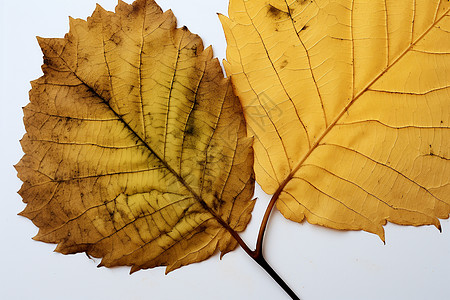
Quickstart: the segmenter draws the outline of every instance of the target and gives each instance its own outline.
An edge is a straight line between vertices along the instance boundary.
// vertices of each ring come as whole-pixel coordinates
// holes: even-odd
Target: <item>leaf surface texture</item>
[[[306,218],[308,222],[342,230],[364,230],[375,233],[384,239],[383,225],[388,221],[399,224],[414,225],[432,224],[439,227],[439,218],[447,218],[450,210],[450,34],[449,1],[409,0],[396,1],[386,0],[362,1],[328,0],[298,1],[288,0],[230,0],[229,18],[221,16],[228,44],[225,68],[243,105],[250,135],[255,137],[255,167],[256,179],[267,193],[272,194],[282,189],[276,206],[287,218],[299,222]]]
[[[130,5],[120,1],[114,13],[105,11],[99,6],[88,20],[70,19],[70,32],[63,38],[38,39],[44,54],[44,76],[31,83],[30,102],[24,109],[26,134],[21,142],[25,155],[16,167],[24,183],[20,192],[27,206],[21,214],[32,220],[39,228],[36,240],[58,244],[56,251],[63,253],[85,252],[95,257],[102,257],[102,265],[110,267],[120,265],[132,266],[131,271],[158,266],[167,266],[167,272],[187,264],[204,260],[220,250],[224,254],[238,245],[226,227],[238,232],[244,230],[251,217],[254,182],[252,169],[253,157],[250,138],[246,138],[246,128],[240,104],[232,89],[230,81],[224,78],[217,59],[213,59],[211,48],[204,49],[200,38],[184,28],[176,28],[176,21],[171,11],[163,12],[153,0],[139,0]]]

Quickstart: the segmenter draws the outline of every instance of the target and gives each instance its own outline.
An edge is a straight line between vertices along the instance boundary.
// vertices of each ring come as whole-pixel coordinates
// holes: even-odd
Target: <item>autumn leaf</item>
[[[255,177],[266,193],[278,195],[277,207],[286,218],[299,222],[306,218],[308,222],[342,230],[365,230],[377,234],[384,240],[383,226],[387,221],[405,225],[418,225],[431,224],[440,227],[438,218],[448,218],[450,210],[450,60],[450,33],[449,1],[409,0],[339,1],[230,0],[229,18],[221,16],[228,44],[225,68],[243,105],[250,135],[255,137]]]
[[[213,59],[211,47],[204,50],[201,39],[184,28],[176,28],[176,21],[171,11],[163,12],[153,0],[139,0],[130,5],[120,1],[114,13],[105,11],[99,6],[88,20],[70,19],[70,32],[63,38],[38,38],[44,55],[44,76],[31,83],[30,102],[24,109],[26,133],[21,142],[25,155],[16,167],[23,184],[20,193],[27,205],[22,214],[40,228],[35,240],[58,244],[56,251],[63,253],[85,252],[89,255],[102,258],[101,264],[108,267],[120,265],[132,266],[131,271],[158,266],[167,266],[167,272],[187,264],[204,260],[220,250],[224,255],[238,245],[232,233],[244,230],[250,219],[254,203],[251,199],[254,190],[252,140],[247,138],[242,109],[229,81],[224,78],[217,59]]]

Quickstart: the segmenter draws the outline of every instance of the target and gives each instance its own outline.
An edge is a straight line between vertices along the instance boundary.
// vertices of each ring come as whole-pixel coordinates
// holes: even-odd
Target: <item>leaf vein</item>
[[[390,170],[415,185],[428,194],[437,201],[441,202],[446,204],[446,202],[442,200],[430,192],[430,191],[420,184],[402,173],[394,168],[384,163],[378,161],[365,154],[354,149],[349,148],[341,145],[329,143],[324,143],[319,146],[331,146],[336,147],[352,152],[365,158],[374,163]]]

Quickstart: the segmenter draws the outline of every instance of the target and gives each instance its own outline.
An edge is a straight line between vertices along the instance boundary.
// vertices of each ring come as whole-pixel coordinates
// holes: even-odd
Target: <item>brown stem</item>
[[[263,256],[263,244],[265,232],[271,213],[282,191],[288,182],[292,179],[293,173],[291,173],[280,185],[276,191],[273,195],[267,207],[261,223],[259,232],[257,240],[256,249],[252,252],[245,243],[241,240],[244,245],[243,249],[256,261],[279,285],[293,300],[301,300],[294,292],[273,269],[267,262]],[[243,246],[238,239],[238,243]]]
[[[219,223],[221,223],[229,232],[236,240],[245,252],[268,273],[289,296],[294,300],[300,300],[300,298],[296,295],[276,272],[272,268],[265,259],[262,254],[262,247],[260,251],[253,250],[249,248],[236,231],[235,231],[227,224],[221,219],[219,219]],[[269,213],[270,215],[270,210]],[[267,220],[266,223],[267,225]]]
[[[225,227],[228,231],[235,239],[245,252],[259,265],[267,272],[290,297],[294,300],[301,300],[294,292],[283,280],[274,270],[267,262],[263,256],[263,243],[264,233],[272,210],[281,192],[286,184],[291,178],[289,176],[280,186],[272,197],[266,210],[261,224],[256,246],[256,250],[251,250],[248,246],[242,239],[239,234],[235,231],[225,222],[221,218],[217,218],[220,224]]]
[[[266,209],[260,228],[257,240],[256,249],[255,251],[257,255],[262,255],[263,242],[266,228],[272,211],[282,191],[288,182],[292,179],[293,173],[291,173],[280,185],[276,191],[273,195]]]
[[[270,275],[275,282],[277,282],[280,287],[290,296],[292,300],[301,300],[294,292],[276,272],[267,262],[263,256],[262,251],[258,253],[256,251],[252,251],[237,233],[233,230],[229,231],[246,253],[259,265]]]
[[[275,193],[272,197],[267,207],[261,223],[257,240],[256,248],[255,251],[257,255],[262,255],[263,242],[266,228],[272,211],[275,204],[281,191],[280,189],[278,193]]]
[[[267,262],[264,258],[262,254],[257,257],[252,258],[273,278],[286,293],[290,296],[292,300],[300,300],[300,299],[294,292],[272,268]]]

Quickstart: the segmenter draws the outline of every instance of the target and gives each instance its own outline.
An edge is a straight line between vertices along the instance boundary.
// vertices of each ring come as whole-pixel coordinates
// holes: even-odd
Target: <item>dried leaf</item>
[[[38,39],[44,54],[44,76],[33,82],[29,103],[24,109],[26,134],[21,142],[25,155],[16,167],[23,183],[20,193],[27,205],[22,213],[40,228],[35,240],[58,244],[56,251],[66,254],[85,251],[89,255],[102,258],[103,266],[130,265],[131,271],[165,265],[167,272],[184,265],[206,259],[219,250],[224,254],[236,247],[237,243],[227,229],[243,231],[250,219],[254,203],[251,199],[254,187],[251,139],[247,138],[242,110],[228,80],[224,78],[217,59],[213,59],[211,47],[204,50],[201,39],[184,28],[177,29],[175,18],[170,10],[164,13],[153,0],[138,0],[132,6],[120,1],[114,13],[105,11],[99,5],[89,20],[70,19],[70,33],[62,39]]]
[[[383,225],[388,221],[399,224],[414,225],[432,224],[439,227],[439,218],[448,218],[450,210],[450,54],[450,34],[449,1],[410,0],[344,1],[316,0],[310,1],[258,0],[230,0],[229,19],[221,16],[228,43],[226,69],[244,106],[249,134],[255,136],[255,178],[269,195],[281,190],[277,205],[278,209],[289,219],[300,222],[305,218],[308,222],[342,230],[364,230],[375,233],[384,239]]]

